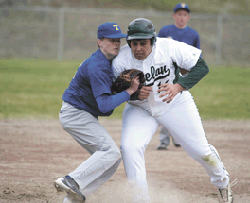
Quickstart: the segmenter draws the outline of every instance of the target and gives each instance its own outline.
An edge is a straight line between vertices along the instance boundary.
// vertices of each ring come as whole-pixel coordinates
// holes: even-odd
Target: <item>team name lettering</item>
[[[119,30],[117,26],[119,25],[114,25],[112,26],[116,28],[116,30]]]
[[[170,75],[170,69],[167,69],[166,65],[155,69],[154,66],[151,66],[151,73],[147,73],[145,76],[146,81],[149,82],[152,80],[154,81],[149,84],[147,84],[147,86],[151,86],[155,83],[153,82],[156,81],[160,79],[164,78]]]

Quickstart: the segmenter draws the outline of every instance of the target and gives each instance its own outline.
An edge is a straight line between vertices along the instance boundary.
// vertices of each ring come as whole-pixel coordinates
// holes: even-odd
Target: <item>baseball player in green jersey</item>
[[[113,70],[116,77],[124,70],[134,68],[143,71],[146,82],[138,95],[138,100],[129,100],[124,109],[123,114],[121,138],[121,145],[122,157],[127,177],[130,184],[135,194],[133,202],[144,203],[150,203],[151,199],[148,190],[144,155],[146,148],[160,124],[167,128],[173,137],[191,157],[202,165],[210,177],[212,184],[218,188],[220,201],[229,203],[233,203],[233,196],[229,179],[229,175],[224,166],[215,147],[209,144],[207,140],[199,113],[192,96],[188,90],[198,83],[209,71],[204,59],[200,58],[201,50],[187,44],[170,39],[156,37],[154,26],[150,20],[143,18],[139,18],[132,21],[128,27],[127,45],[123,46],[118,55],[112,62]],[[179,66],[189,72],[184,78],[179,73]]]

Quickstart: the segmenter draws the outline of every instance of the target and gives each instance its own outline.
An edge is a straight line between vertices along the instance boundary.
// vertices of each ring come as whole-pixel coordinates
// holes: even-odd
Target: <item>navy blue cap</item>
[[[107,38],[123,38],[127,37],[127,35],[122,33],[120,27],[115,23],[111,22],[107,22],[98,26],[98,39],[100,39],[104,37]]]
[[[186,5],[188,4],[182,3],[178,4],[177,4],[174,9],[174,12],[179,11],[177,10],[183,9],[187,10],[188,14],[189,13],[191,12],[188,6]]]

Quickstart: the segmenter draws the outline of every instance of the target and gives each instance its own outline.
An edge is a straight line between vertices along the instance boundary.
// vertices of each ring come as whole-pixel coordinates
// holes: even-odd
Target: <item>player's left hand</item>
[[[169,95],[161,101],[165,102],[170,103],[172,100],[176,95],[177,94],[182,91],[186,89],[185,88],[179,84],[177,83],[173,85],[174,84],[167,83],[165,83],[161,85],[157,91],[158,92],[164,92],[159,95],[160,99],[161,98],[167,95]]]

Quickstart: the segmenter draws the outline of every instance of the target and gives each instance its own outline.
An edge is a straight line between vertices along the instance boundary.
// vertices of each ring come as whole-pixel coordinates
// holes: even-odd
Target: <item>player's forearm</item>
[[[207,65],[203,59],[201,58],[199,58],[196,64],[185,77],[179,77],[178,81],[176,82],[179,84],[183,87],[187,89],[189,89],[193,87],[196,84],[209,72],[209,69]]]
[[[99,96],[96,98],[98,105],[99,110],[103,113],[105,113],[109,111],[113,110],[120,105],[125,102],[129,100],[130,96],[127,92],[128,91],[123,91],[123,92],[113,95],[104,94]]]
[[[174,91],[175,89],[174,93],[178,94],[178,93],[183,91],[187,89],[178,83],[176,83],[172,86],[174,86]]]

